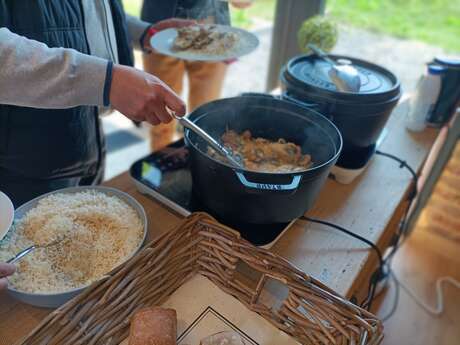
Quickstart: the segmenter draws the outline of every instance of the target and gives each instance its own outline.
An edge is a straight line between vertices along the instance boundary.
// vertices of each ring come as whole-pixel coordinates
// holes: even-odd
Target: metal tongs
[[[197,125],[184,116],[185,117],[180,117],[171,111],[171,116],[179,122],[183,126],[188,129],[192,131],[203,139],[215,150],[219,153],[225,158],[226,158],[229,163],[236,168],[243,168],[240,157],[236,157],[226,148],[222,145],[205,131]]]

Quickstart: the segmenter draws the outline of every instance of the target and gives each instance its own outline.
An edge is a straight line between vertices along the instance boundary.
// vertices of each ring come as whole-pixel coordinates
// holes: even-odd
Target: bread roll
[[[130,330],[129,345],[176,345],[177,329],[177,320],[176,311],[172,309],[165,309],[158,307],[153,307],[140,310],[132,317]]]
[[[201,339],[200,345],[247,345],[247,341],[246,343],[243,338],[237,333],[232,331],[229,331],[225,332],[221,332],[210,336],[202,340]]]

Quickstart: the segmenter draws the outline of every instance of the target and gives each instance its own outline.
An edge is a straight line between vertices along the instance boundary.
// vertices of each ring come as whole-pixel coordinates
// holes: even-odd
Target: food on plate
[[[58,293],[85,286],[99,279],[130,257],[141,244],[144,233],[144,226],[137,212],[120,198],[96,191],[89,190],[72,194],[68,193],[60,193],[52,194],[40,200],[36,207],[27,212],[24,217],[15,223],[13,229],[6,240],[0,242],[0,261],[6,261],[22,250],[34,244],[46,244],[59,239],[61,242],[48,248],[38,249],[19,261],[16,274],[10,278],[10,285],[17,290],[30,293]]]
[[[194,25],[177,29],[177,36],[173,43],[173,49],[181,51],[185,51],[185,50],[193,52],[216,55],[220,55],[233,48],[238,39],[238,35],[235,33],[222,30],[219,26],[213,25]]]
[[[308,169],[312,164],[311,156],[307,154],[302,154],[301,147],[295,144],[282,139],[276,141],[272,141],[262,138],[256,138],[252,136],[251,132],[247,130],[240,134],[232,130],[227,130],[221,137],[223,145],[227,148],[232,151],[233,155],[241,158],[245,168],[249,170],[260,172],[281,173],[285,173],[302,171]],[[223,157],[210,147],[208,147],[208,154],[217,159],[223,160]]]
[[[231,331],[225,331],[227,332],[222,332],[206,337],[205,339],[201,340],[200,345],[246,345],[247,343],[238,333]]]
[[[166,309],[158,307],[154,307],[150,308],[146,308],[139,311],[132,317],[131,322],[129,340],[129,345],[176,345],[177,329],[177,320],[176,311],[172,309]]]

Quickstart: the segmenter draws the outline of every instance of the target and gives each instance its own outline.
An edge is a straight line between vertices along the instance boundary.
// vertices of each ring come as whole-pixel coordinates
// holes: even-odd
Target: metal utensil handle
[[[34,245],[25,249],[19,253],[14,257],[8,260],[7,263],[11,264],[15,263],[21,259],[25,256],[34,251],[37,247]]]
[[[179,121],[183,126],[189,129],[198,135],[206,141],[210,146],[221,154],[230,161],[231,164],[238,168],[241,168],[241,164],[234,158],[230,152],[213,138],[207,134],[207,133],[194,123],[186,118],[177,116],[173,114],[173,117]]]
[[[338,76],[338,72],[335,66],[334,66],[329,70],[328,75],[330,79],[331,79],[338,90],[338,91],[345,92],[352,92],[352,91],[345,81],[343,80]]]
[[[309,45],[308,43],[308,48],[310,48],[314,53],[327,62],[333,66],[337,65],[337,63],[335,61],[328,57],[328,55],[323,51],[315,45],[310,43]]]

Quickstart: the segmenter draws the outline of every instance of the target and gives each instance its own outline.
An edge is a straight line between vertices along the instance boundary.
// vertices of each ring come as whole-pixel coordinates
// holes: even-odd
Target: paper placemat
[[[235,298],[227,294],[206,278],[200,275],[196,275],[183,285],[164,303],[162,307],[176,309],[178,321],[178,345],[199,345],[201,340],[210,335],[224,331],[233,331],[239,333],[248,345],[300,345],[296,341],[285,333],[279,330],[259,315],[251,311]],[[127,339],[122,345],[128,345]]]

